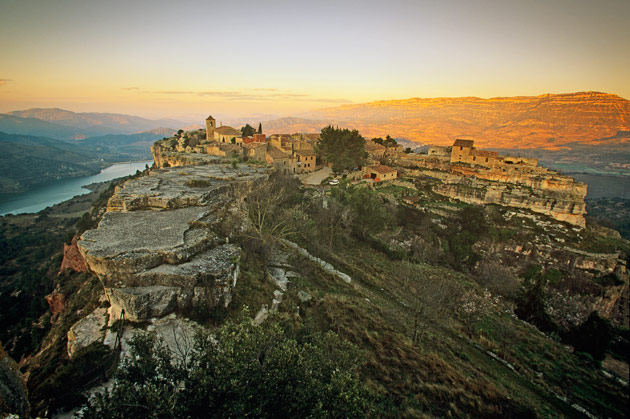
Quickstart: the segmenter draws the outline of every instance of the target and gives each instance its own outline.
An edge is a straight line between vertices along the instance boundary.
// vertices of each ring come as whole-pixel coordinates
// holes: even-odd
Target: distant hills
[[[159,128],[168,129],[177,129],[190,124],[172,119],[163,119],[153,120],[131,115],[108,113],[78,113],[56,108],[34,108],[26,110],[15,111],[0,115],[0,131],[8,133],[41,136],[65,140],[76,139],[83,139],[89,137],[111,134],[134,134]]]
[[[66,178],[86,176],[98,173],[103,168],[114,162],[145,160],[151,160],[150,145],[158,139],[172,135],[173,130],[157,130],[153,132],[147,132],[136,134],[112,134],[96,137],[92,137],[79,141],[66,141],[44,137],[0,132],[0,194],[25,192],[35,186]]]
[[[483,99],[474,97],[389,100],[358,104],[349,104],[301,114],[299,118],[291,117],[262,122],[266,132],[317,132],[328,124],[357,129],[367,138],[389,135],[425,144],[450,145],[456,137],[474,139],[478,146],[486,148],[525,148],[560,149],[569,143],[608,144],[625,144],[630,142],[630,101],[615,95],[596,92],[577,93]]]
[[[55,180],[72,177],[86,176],[98,173],[104,165],[95,155],[79,151],[72,145],[61,141],[48,138],[4,133],[0,131],[0,193],[14,193],[23,192],[35,186]]]

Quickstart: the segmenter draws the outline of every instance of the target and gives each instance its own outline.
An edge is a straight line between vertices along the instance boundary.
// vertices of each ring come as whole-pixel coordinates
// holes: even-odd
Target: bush
[[[301,341],[292,338],[271,318],[261,325],[248,318],[235,323],[229,322],[218,330],[214,336],[204,333],[197,335],[187,356],[174,358],[166,346],[153,335],[148,333],[136,335],[131,342],[131,352],[116,376],[114,387],[91,400],[82,414],[82,418],[212,417],[365,417],[373,402],[364,383],[358,379],[359,353],[355,346],[342,341],[334,334],[309,334]]]

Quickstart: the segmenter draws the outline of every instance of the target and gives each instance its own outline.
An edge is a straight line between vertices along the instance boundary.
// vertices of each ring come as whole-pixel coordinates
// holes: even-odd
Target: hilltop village
[[[356,354],[366,364],[356,375],[385,402],[382,416],[399,416],[512,417],[524,412],[593,412],[602,417],[622,417],[616,413],[627,404],[627,383],[602,374],[593,359],[602,360],[613,335],[607,322],[627,328],[628,260],[630,245],[611,229],[584,222],[585,185],[539,166],[537,161],[478,149],[471,139],[456,139],[450,147],[432,146],[424,154],[403,148],[391,137],[366,140],[356,131],[327,127],[319,134],[267,134],[246,124],[241,130],[219,125],[209,116],[205,130],[181,131],[152,145],[155,166],[106,188],[68,234],[62,230],[63,256],[46,258],[51,287],[45,289],[49,312],[31,310],[27,324],[51,325],[35,354],[18,322],[6,347],[24,361],[33,412],[48,412],[78,407],[84,400],[67,400],[66,395],[99,391],[95,384],[116,385],[115,372],[120,360],[133,354],[137,331],[157,338],[174,357],[184,354],[191,337],[244,315],[250,328],[272,326],[278,317],[301,337],[334,331],[339,339],[362,350]],[[23,254],[41,249],[23,245],[23,236],[15,235],[9,247],[17,268],[23,266]],[[202,388],[197,381],[174,382],[167,392],[185,396]],[[260,354],[246,353],[246,369],[260,371]],[[1,295],[8,302],[20,295],[18,287]],[[285,356],[278,356],[280,370],[290,370]],[[113,409],[119,409],[122,396],[111,396]],[[57,218],[36,216],[34,222],[50,223]],[[239,340],[232,349],[256,348]],[[571,354],[566,344],[592,358]],[[130,394],[141,385],[117,388]],[[244,364],[236,363],[234,371],[240,377]],[[261,400],[285,400],[275,394]],[[599,404],[606,397],[612,401],[610,407]],[[623,354],[622,344],[609,352]],[[275,387],[265,380],[263,388]]]
[[[385,143],[379,139],[365,140],[366,157],[364,164],[342,173],[333,174],[330,170],[319,178],[308,175],[331,166],[317,150],[320,134],[314,133],[272,134],[268,136],[263,133],[260,124],[256,132],[251,126],[249,134],[229,126],[217,126],[215,118],[209,116],[206,120],[206,128],[188,132],[180,131],[173,137],[156,142],[151,149],[157,168],[203,164],[217,158],[221,158],[274,167],[283,174],[297,175],[302,180],[309,179],[326,180],[345,179],[355,182],[374,183],[426,180],[431,186],[432,192],[459,201],[471,204],[495,204],[517,208],[547,215],[580,228],[584,228],[586,185],[575,181],[571,178],[539,166],[537,160],[515,156],[503,156],[495,152],[476,148],[472,139],[456,139],[452,146],[431,146],[426,154],[416,153],[406,150],[394,140]],[[406,201],[413,204],[413,196]]]

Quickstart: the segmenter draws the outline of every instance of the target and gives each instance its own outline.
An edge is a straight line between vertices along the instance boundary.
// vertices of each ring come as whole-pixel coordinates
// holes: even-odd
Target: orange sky
[[[67,1],[2,0],[0,23],[0,112],[36,107],[59,107],[76,111],[124,112],[149,117],[172,117],[193,120],[209,113],[225,118],[255,114],[286,115],[346,103],[414,97],[472,96],[485,97],[528,95],[582,91],[602,91],[630,98],[630,7],[630,1],[537,0],[433,1],[266,1],[182,2],[158,1]]]

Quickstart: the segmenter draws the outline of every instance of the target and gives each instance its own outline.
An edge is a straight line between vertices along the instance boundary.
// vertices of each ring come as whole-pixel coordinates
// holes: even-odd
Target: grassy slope
[[[292,256],[291,263],[300,276],[292,281],[279,310],[294,314],[298,327],[332,330],[365,350],[364,378],[382,397],[380,404],[381,414],[396,416],[470,416],[474,417],[507,416],[557,416],[580,417],[580,413],[569,405],[574,403],[599,416],[622,417],[626,415],[625,404],[629,401],[626,389],[606,378],[588,362],[571,353],[570,349],[540,333],[532,326],[517,319],[506,302],[493,302],[471,316],[461,315],[461,300],[471,292],[483,302],[483,290],[464,275],[447,268],[423,264],[414,264],[392,259],[367,244],[352,238],[343,245],[331,250],[307,241],[300,243],[313,254],[324,259],[354,279],[348,285],[298,256]],[[245,262],[231,311],[236,311],[246,304],[256,310],[263,304],[271,304],[273,285],[260,274],[260,270],[251,257]],[[297,294],[301,289],[315,298],[303,303]],[[419,325],[416,342],[412,340],[415,322]],[[506,362],[496,361],[487,351],[491,351]],[[566,397],[569,403],[562,401],[559,397]],[[422,311],[417,320],[415,311]]]

